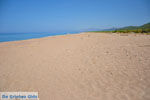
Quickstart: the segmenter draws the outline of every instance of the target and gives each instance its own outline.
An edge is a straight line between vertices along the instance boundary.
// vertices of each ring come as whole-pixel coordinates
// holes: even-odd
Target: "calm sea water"
[[[68,34],[66,33],[0,33],[0,42],[15,41],[21,40],[25,40],[29,39],[38,38],[50,36],[61,35]],[[74,34],[77,32],[72,32],[69,34]]]

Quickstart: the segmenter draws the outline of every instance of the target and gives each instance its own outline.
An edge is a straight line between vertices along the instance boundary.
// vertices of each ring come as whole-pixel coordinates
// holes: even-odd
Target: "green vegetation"
[[[130,26],[116,29],[112,31],[92,31],[95,32],[105,32],[118,33],[139,33],[150,34],[150,23],[146,23],[148,24],[145,24],[141,26]]]
[[[148,24],[145,24],[141,26],[130,26],[122,28],[112,31],[113,32],[126,33],[132,33],[130,32],[137,33],[150,33],[150,23],[146,23]]]
[[[130,30],[126,30],[128,29],[122,30],[123,29],[120,30],[115,30],[110,32],[117,33],[150,33],[150,29],[145,29],[137,28],[139,29]]]

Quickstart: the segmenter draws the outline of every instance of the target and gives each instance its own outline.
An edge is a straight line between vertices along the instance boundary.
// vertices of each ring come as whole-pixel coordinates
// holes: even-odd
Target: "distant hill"
[[[118,30],[133,30],[138,28],[138,26],[128,26],[126,27],[116,29]]]
[[[100,31],[94,31],[97,32],[112,32],[117,33],[115,32],[123,33],[127,33],[131,32],[136,33],[150,33],[150,23],[146,23],[146,24],[139,26],[130,26],[119,28],[115,28],[107,29]]]
[[[150,23],[146,23],[148,24],[145,24],[139,27],[144,28],[150,29]]]
[[[89,31],[94,32],[115,32],[113,33],[117,32],[122,33],[127,33],[131,32],[136,33],[150,33],[150,23],[146,23],[146,24],[139,26],[130,26],[119,28],[114,28],[99,30],[101,29],[92,29],[94,30],[90,29]]]
[[[118,29],[116,28],[112,28],[108,29],[104,29],[101,31],[112,31]]]
[[[118,30],[130,30],[143,29],[150,29],[150,23],[146,23],[148,24],[145,24],[141,26],[129,26],[117,29]]]

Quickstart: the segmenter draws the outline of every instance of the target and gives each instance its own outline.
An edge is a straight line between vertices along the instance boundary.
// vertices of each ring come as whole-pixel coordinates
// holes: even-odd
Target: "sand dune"
[[[48,37],[44,38],[25,40],[21,41],[9,42],[0,43],[0,91],[27,91],[31,92],[34,91],[39,93],[40,100],[150,100],[150,35],[132,35],[134,34],[127,35],[95,33],[83,33],[79,34]]]

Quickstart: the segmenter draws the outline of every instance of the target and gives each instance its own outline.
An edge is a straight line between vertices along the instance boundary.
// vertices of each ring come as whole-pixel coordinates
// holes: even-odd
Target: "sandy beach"
[[[16,92],[20,91],[39,92],[39,100],[150,100],[150,35],[144,35],[126,34],[122,34],[92,33],[83,33],[79,34],[72,34],[34,39],[18,41],[0,43],[0,92],[9,91],[16,91]]]

